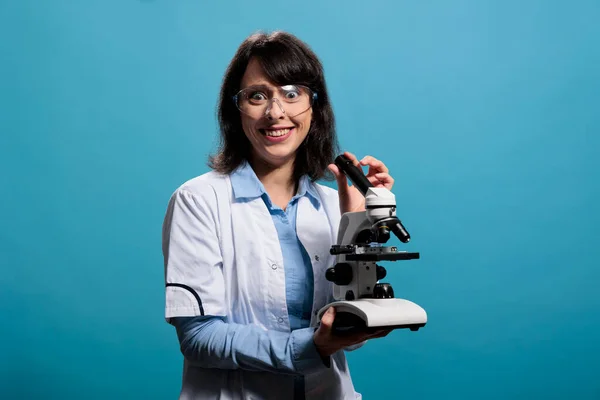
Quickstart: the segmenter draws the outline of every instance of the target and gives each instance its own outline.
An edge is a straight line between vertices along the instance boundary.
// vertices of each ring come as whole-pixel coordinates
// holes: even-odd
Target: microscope
[[[345,213],[341,217],[336,244],[331,247],[330,253],[336,256],[336,265],[326,270],[326,279],[334,283],[333,296],[335,301],[322,308],[318,314],[319,320],[328,308],[333,306],[336,310],[336,315],[333,325],[333,332],[341,335],[357,332],[374,332],[382,330],[408,328],[412,331],[416,331],[427,323],[427,315],[424,309],[409,300],[394,297],[394,292],[390,284],[378,282],[386,276],[386,269],[376,263],[380,261],[394,261],[419,259],[419,253],[400,251],[394,246],[382,246],[389,240],[391,232],[403,243],[409,242],[410,236],[396,215],[396,205],[395,196],[386,188],[374,188],[361,169],[341,154],[334,162],[366,198],[366,211]]]

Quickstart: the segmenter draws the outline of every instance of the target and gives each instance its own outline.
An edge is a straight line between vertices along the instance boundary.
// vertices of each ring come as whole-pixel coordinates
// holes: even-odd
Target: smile
[[[286,139],[294,132],[294,127],[290,128],[267,129],[260,129],[260,131],[265,137],[269,141],[274,142],[278,142],[282,141]]]
[[[279,137],[284,136],[290,132],[293,128],[283,128],[279,129],[274,129],[276,130],[270,129],[261,129],[260,131],[267,136],[274,137]]]

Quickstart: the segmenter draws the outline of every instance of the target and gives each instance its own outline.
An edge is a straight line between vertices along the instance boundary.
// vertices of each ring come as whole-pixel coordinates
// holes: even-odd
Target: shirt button
[[[284,321],[285,320],[281,317],[280,317],[276,320],[280,323],[283,323]]]
[[[279,267],[278,266],[276,263],[273,263],[271,266],[272,269],[275,270]]]

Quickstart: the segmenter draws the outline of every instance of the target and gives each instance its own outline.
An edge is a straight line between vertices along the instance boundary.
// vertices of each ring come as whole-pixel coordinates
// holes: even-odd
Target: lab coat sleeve
[[[165,317],[169,323],[171,318],[182,316],[199,316],[206,315],[225,316],[225,294],[222,270],[222,260],[218,226],[218,207],[216,195],[212,187],[208,186],[202,191],[193,193],[181,187],[171,196],[163,225],[163,250],[166,288]]]

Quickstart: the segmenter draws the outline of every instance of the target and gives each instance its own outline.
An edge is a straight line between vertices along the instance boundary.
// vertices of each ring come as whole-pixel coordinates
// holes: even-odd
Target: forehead
[[[241,89],[249,86],[263,85],[272,86],[278,86],[270,81],[266,75],[260,63],[256,58],[252,58],[249,62],[247,66],[244,74],[241,81]]]

